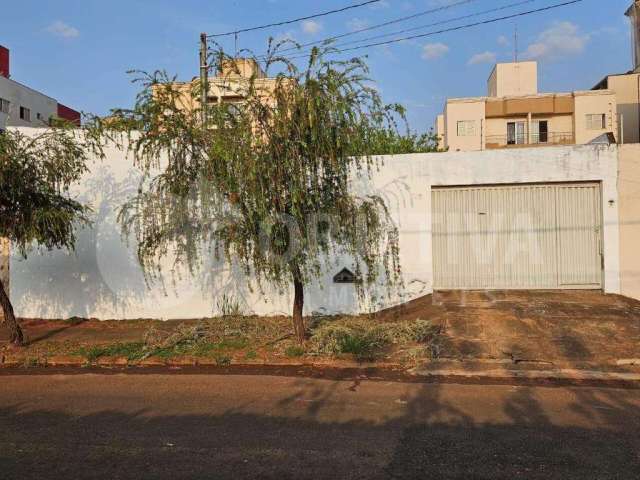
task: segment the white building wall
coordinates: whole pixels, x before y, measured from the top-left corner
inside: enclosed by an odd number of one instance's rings
[[[0,98],[10,101],[10,109],[8,115],[0,115],[0,129],[9,126],[43,127],[47,125],[50,117],[57,116],[57,100],[47,96],[6,77],[0,76]],[[31,112],[31,121],[27,122],[20,119],[20,106],[29,108]],[[39,113],[43,120],[38,120],[37,115]]]
[[[78,192],[78,198],[91,203],[95,212],[95,226],[79,233],[76,253],[50,252],[33,252],[26,261],[13,254],[11,258],[11,296],[20,317],[65,318],[76,315],[103,319],[146,318],[198,318],[219,313],[218,303],[223,294],[236,300],[246,313],[267,314],[290,313],[292,292],[266,291],[266,301],[257,288],[251,291],[241,273],[223,264],[212,263],[207,270],[210,274],[194,279],[187,275],[173,285],[170,275],[164,288],[157,284],[147,287],[137,262],[134,245],[128,245],[122,238],[115,220],[116,211],[126,197],[136,192],[139,175],[131,166],[131,162],[122,151],[110,147],[105,162],[96,160]],[[620,292],[617,169],[617,148],[602,146],[571,146],[476,152],[460,152],[388,156],[372,181],[356,178],[353,188],[360,193],[375,192],[385,197],[400,231],[400,251],[404,288],[388,299],[381,290],[365,303],[359,303],[352,285],[332,284],[332,276],[350,263],[345,259],[334,259],[323,281],[306,289],[305,313],[320,312],[329,313],[377,310],[432,292],[431,187],[435,185],[471,185],[587,181],[602,181],[604,226],[605,292],[616,293]]]

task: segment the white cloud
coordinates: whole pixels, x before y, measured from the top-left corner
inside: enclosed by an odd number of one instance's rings
[[[446,54],[450,50],[448,46],[442,43],[431,43],[423,45],[422,58],[426,60],[430,60],[440,58]]]
[[[302,23],[302,29],[304,33],[312,35],[319,33],[323,28],[322,24],[313,20],[307,20],[303,22]]]
[[[497,43],[501,46],[505,46],[505,47],[510,45],[510,41],[509,40],[506,36],[502,35],[500,35],[497,39]]]
[[[476,54],[471,57],[468,62],[468,65],[472,65],[488,63],[489,64],[496,63],[497,57],[496,53],[488,51],[484,51],[486,52]]]
[[[554,23],[549,29],[540,33],[536,41],[527,48],[525,55],[527,58],[534,59],[557,60],[564,57],[582,54],[590,38],[590,34],[582,34],[578,26],[568,21]]]
[[[63,22],[58,20],[49,25],[45,30],[53,35],[65,38],[73,38],[78,37],[80,33],[79,30]]]
[[[361,30],[368,27],[370,24],[368,20],[367,19],[357,18],[353,18],[347,22],[347,27],[352,31],[356,31]]]

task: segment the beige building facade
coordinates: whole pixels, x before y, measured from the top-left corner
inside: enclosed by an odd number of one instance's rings
[[[621,293],[626,296],[640,299],[640,170],[640,144],[627,144],[619,146],[619,156],[618,165],[619,173],[618,177],[619,199],[619,214],[621,281]]]
[[[619,143],[640,143],[640,72],[631,72],[624,74],[610,75],[606,77],[598,84],[594,88],[594,90],[605,90],[614,92],[616,97],[618,113],[618,119],[620,127],[619,134]]]
[[[538,87],[537,62],[515,62],[513,63],[502,63],[496,64],[488,80],[488,96],[493,97],[521,96],[526,95],[534,95],[538,93]]]
[[[633,60],[633,69],[625,73],[608,75],[592,89],[596,90],[607,90],[615,92],[618,108],[620,130],[619,143],[640,143],[640,0],[636,0],[625,13],[630,20]]]
[[[605,89],[564,93],[537,93],[537,62],[497,64],[488,79],[488,95],[484,97],[448,99],[442,117],[437,120],[437,131],[442,149],[452,151],[475,151],[499,148],[533,146],[586,144],[609,133],[617,140],[619,134],[617,105],[615,92]]]
[[[632,32],[632,48],[634,59],[634,72],[640,72],[640,0],[635,0],[633,4],[629,8],[625,14],[630,19]]]
[[[608,75],[590,91],[576,91],[569,93],[538,93],[537,62],[500,63],[495,66],[488,80],[486,97],[448,99],[443,112],[436,120],[436,132],[439,138],[440,149],[454,151],[472,151],[499,148],[550,145],[583,144],[593,142],[640,143],[640,0],[635,0],[625,13],[630,20],[633,59],[633,69],[626,73]]]
[[[272,97],[279,79],[268,77],[255,60],[246,58],[237,58],[225,62],[219,72],[209,80],[207,99],[209,105],[223,103],[228,104],[241,103],[245,97],[251,81],[261,97],[268,102]],[[175,82],[169,85],[172,90],[180,92],[180,103],[187,110],[193,111],[200,107],[200,81],[197,77],[189,82]]]

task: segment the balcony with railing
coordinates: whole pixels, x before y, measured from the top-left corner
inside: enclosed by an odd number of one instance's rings
[[[539,133],[532,133],[530,136],[525,133],[521,133],[506,135],[490,135],[486,136],[486,149],[512,148],[536,146],[565,145],[570,145],[575,144],[575,137],[573,132],[543,132]]]

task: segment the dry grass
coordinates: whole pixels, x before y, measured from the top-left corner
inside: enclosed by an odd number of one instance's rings
[[[73,322],[74,328],[87,329],[77,340],[64,340],[64,335],[57,342],[54,337],[45,341],[37,342],[23,350],[21,354],[26,358],[45,359],[53,356],[70,355],[83,357],[87,363],[93,363],[104,357],[122,357],[134,362],[150,357],[175,358],[183,356],[213,358],[218,364],[225,365],[232,361],[267,362],[278,359],[311,357],[316,358],[333,358],[346,356],[360,360],[374,360],[398,352],[405,358],[416,356],[416,352],[429,352],[438,339],[439,329],[427,321],[419,320],[380,321],[375,318],[364,316],[315,317],[307,319],[309,339],[304,346],[296,344],[292,334],[291,319],[287,317],[226,316],[210,319],[163,322],[158,321],[124,322]],[[114,330],[122,330],[122,335],[114,335]],[[412,352],[410,356],[401,352]],[[101,337],[101,332],[109,333]]]

